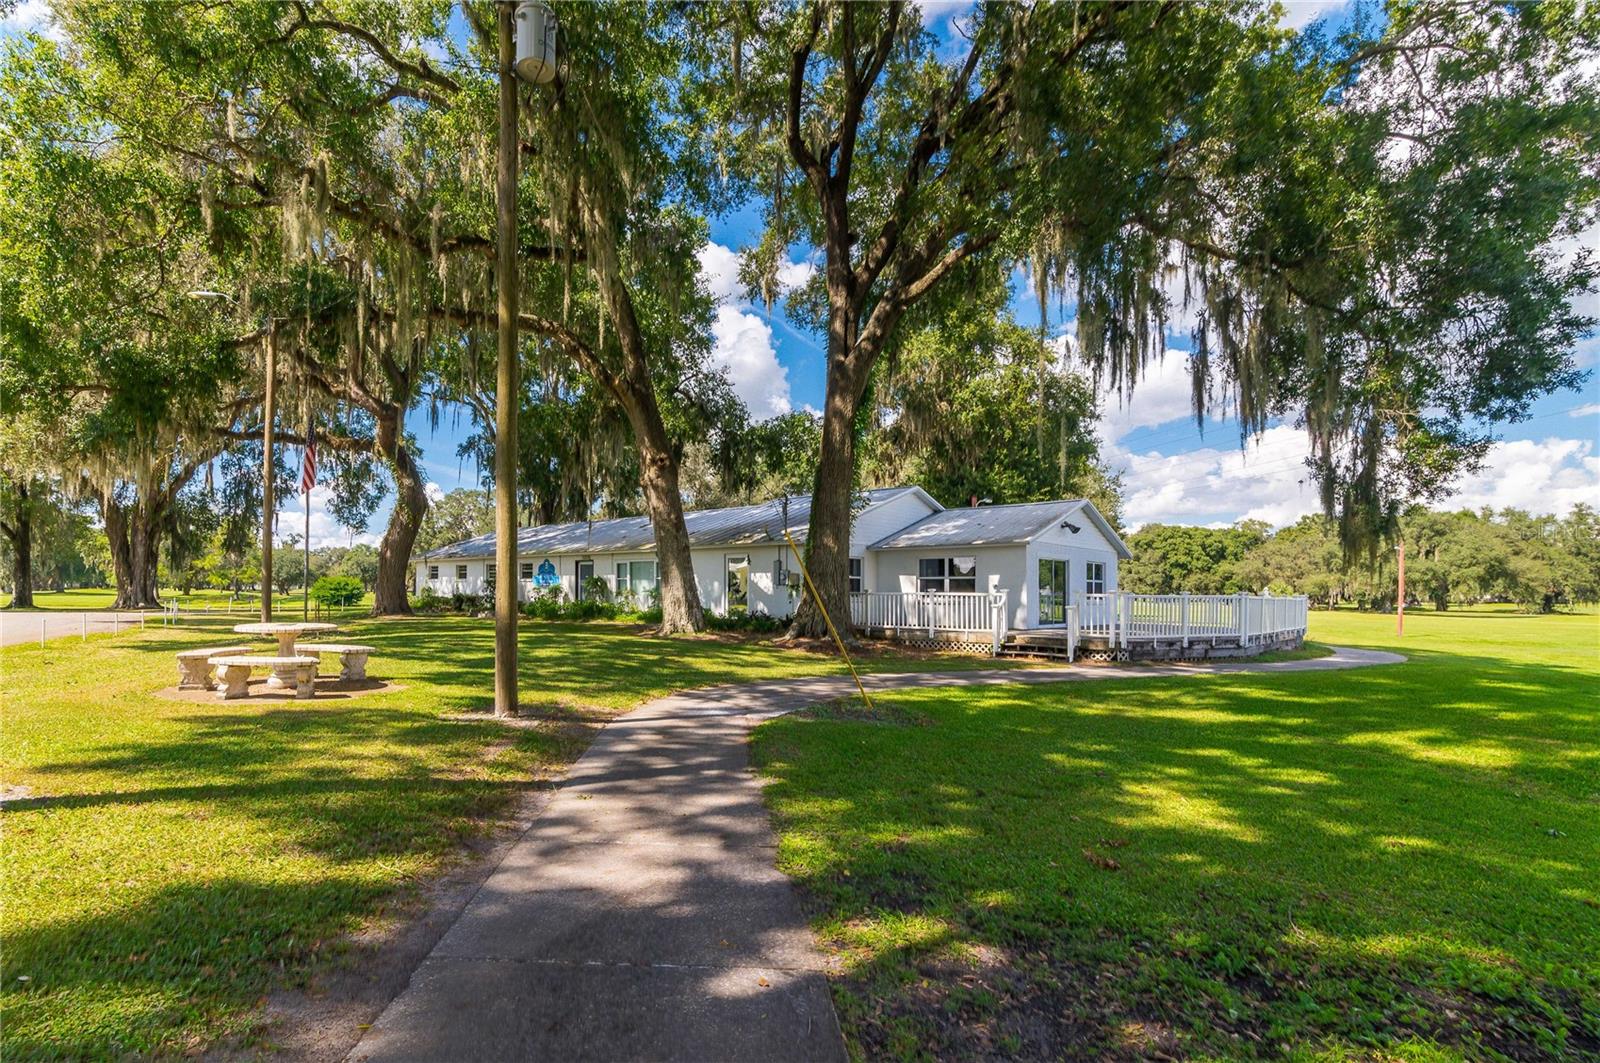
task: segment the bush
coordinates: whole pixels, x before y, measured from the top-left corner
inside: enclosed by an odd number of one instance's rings
[[[361,580],[346,576],[325,576],[315,581],[310,591],[310,596],[312,600],[324,606],[348,606],[359,602],[365,592]]]
[[[781,632],[787,629],[790,622],[789,618],[779,619],[765,613],[748,613],[731,616],[721,616],[708,612],[705,617],[708,630],[734,632],[739,631],[766,634]]]
[[[552,589],[541,593],[521,605],[522,614],[534,619],[553,621],[572,621],[613,620],[625,614],[616,604],[596,596],[577,601],[565,600],[559,589]]]

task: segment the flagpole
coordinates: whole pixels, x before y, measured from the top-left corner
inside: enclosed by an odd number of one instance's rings
[[[314,485],[315,477],[314,422],[308,421],[306,438],[308,447],[303,457],[303,478],[304,482],[303,503],[305,514],[305,525],[303,567],[303,621],[309,621],[309,549],[310,517],[311,495]]]
[[[309,486],[305,494],[305,531],[303,577],[303,620],[309,620],[309,542],[310,520],[310,502],[311,490]]]

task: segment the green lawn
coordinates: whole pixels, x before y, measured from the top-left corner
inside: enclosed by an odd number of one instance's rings
[[[1316,1059],[1600,1058],[1600,617],[1473,612],[1408,614],[1402,665],[1320,674],[1208,677],[896,693],[873,720],[783,718],[759,729],[755,746],[780,831],[780,865],[800,882],[825,945],[843,964],[835,995],[852,1052],[861,1057],[1279,1058]],[[1312,637],[1334,645],[1394,647],[1394,617],[1313,613]]]
[[[602,717],[671,690],[736,680],[841,671],[831,657],[731,639],[654,639],[617,625],[523,624],[521,681],[524,706],[548,717],[538,730],[508,730],[490,722],[449,722],[443,714],[487,707],[492,693],[492,626],[482,620],[426,618],[348,623],[340,635],[377,646],[370,671],[406,687],[383,696],[311,706],[226,703],[188,704],[152,696],[175,681],[174,649],[237,640],[224,626],[162,629],[0,650],[0,783],[32,788],[32,800],[8,807],[0,841],[1,1057],[104,1057],[201,1049],[226,1036],[251,1038],[261,995],[275,983],[301,981],[353,930],[389,913],[408,890],[446,866],[528,783],[558,771],[587,744],[589,733],[579,716]],[[963,660],[877,658],[868,668],[960,667]]]

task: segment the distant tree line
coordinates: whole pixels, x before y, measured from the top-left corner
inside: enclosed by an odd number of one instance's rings
[[[1567,517],[1536,516],[1517,509],[1448,512],[1415,507],[1403,514],[1398,527],[1406,549],[1407,604],[1430,604],[1438,609],[1486,601],[1513,602],[1530,611],[1550,611],[1563,604],[1600,602],[1600,516],[1593,507],[1579,503]],[[1127,538],[1134,555],[1121,569],[1120,586],[1135,593],[1233,593],[1241,591],[1307,595],[1313,602],[1332,607],[1351,602],[1361,609],[1394,609],[1397,557],[1392,547],[1352,559],[1341,549],[1337,527],[1322,515],[1311,515],[1274,533],[1261,521],[1245,521],[1226,528],[1149,524]]]

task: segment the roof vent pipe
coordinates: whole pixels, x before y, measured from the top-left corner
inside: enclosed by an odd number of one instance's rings
[[[538,0],[520,0],[515,9],[515,69],[520,78],[531,84],[547,84],[554,80],[556,73],[556,46],[557,20],[551,8]]]

